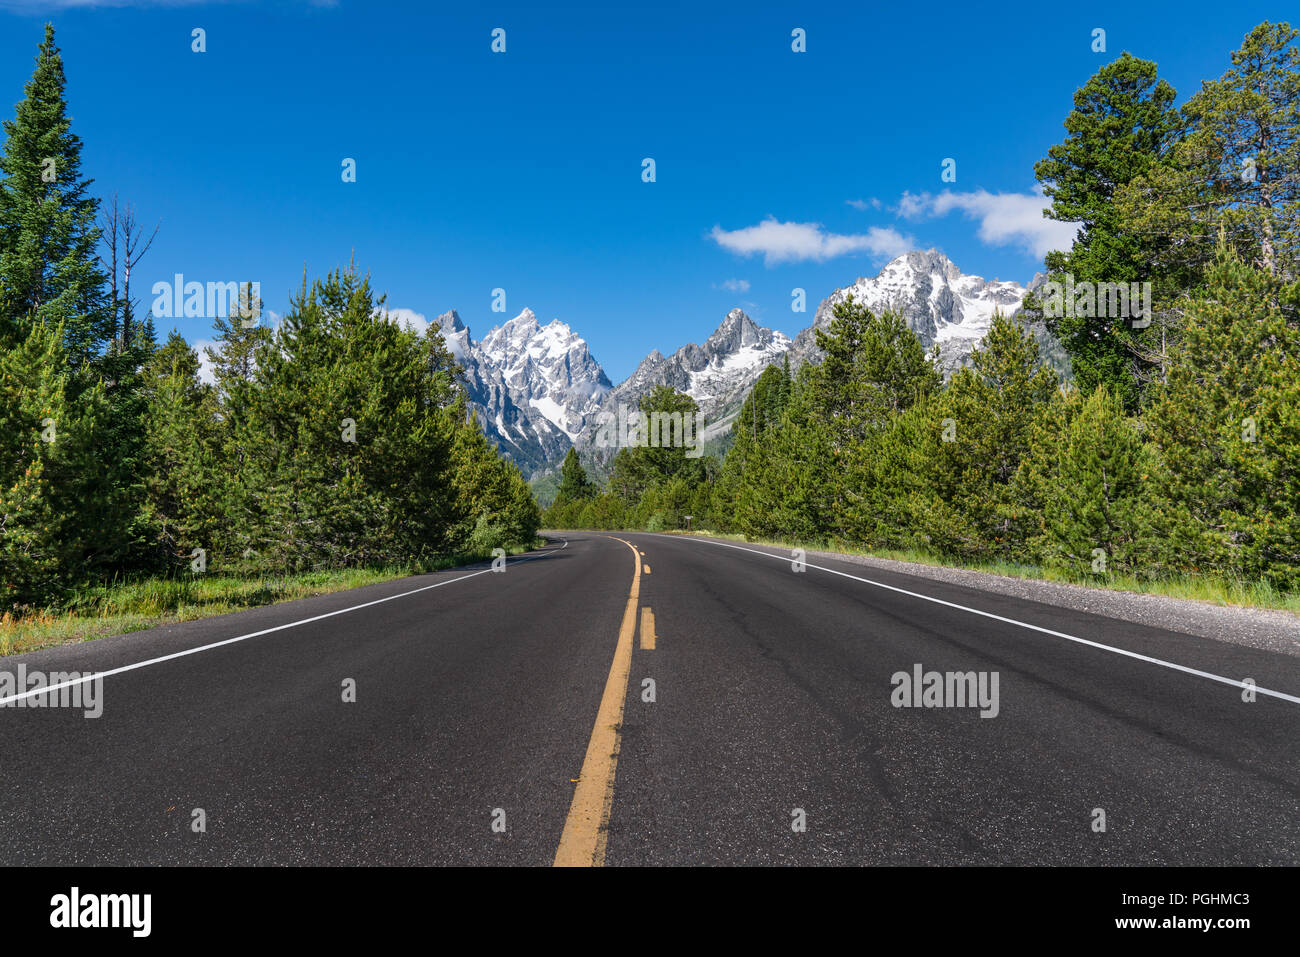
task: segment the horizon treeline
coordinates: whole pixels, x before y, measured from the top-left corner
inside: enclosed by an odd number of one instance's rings
[[[457,366],[434,326],[421,335],[387,319],[383,302],[354,264],[303,284],[276,328],[265,325],[253,283],[240,284],[229,316],[215,316],[215,343],[206,350],[214,382],[202,381],[200,357],[175,330],[159,345],[150,315],[139,315],[130,288],[131,274],[152,240],[115,196],[103,211],[81,169],[81,144],[66,115],[64,70],[52,27],[47,25],[34,70],[0,148],[0,612],[20,615],[66,601],[78,587],[138,576],[213,573],[257,574],[378,565],[416,568],[438,556],[532,544],[541,514],[520,472],[488,443],[456,383]]]
[[[723,461],[685,458],[684,449],[620,449],[608,488],[594,487],[575,453],[566,459],[547,527],[675,529],[688,526],[794,543],[918,551],[958,561],[1031,563],[1086,574],[1120,573],[1144,578],[1203,573],[1290,590],[1300,587],[1300,51],[1290,25],[1263,23],[1249,33],[1221,79],[1205,83],[1181,108],[1153,63],[1125,54],[1099,70],[1075,95],[1065,138],[1035,167],[1053,218],[1081,224],[1071,250],[1046,256],[1047,280],[1081,292],[1063,308],[1031,293],[1019,318],[996,316],[984,341],[946,383],[902,317],[843,302],[816,338],[824,359],[798,368],[770,366],[756,382],[733,425],[734,443]],[[1071,380],[1064,383],[1045,361],[1026,324],[1044,320],[1070,356]],[[1147,314],[1100,308],[1099,289],[1144,285],[1153,307]],[[642,400],[642,413],[688,405],[688,398],[663,389]]]

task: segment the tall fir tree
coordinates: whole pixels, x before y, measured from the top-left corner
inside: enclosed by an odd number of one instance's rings
[[[752,524],[751,473],[756,468],[764,446],[770,443],[772,430],[779,426],[793,390],[787,359],[781,366],[768,366],[755,382],[732,425],[733,443],[728,451],[713,491],[714,498],[710,509],[720,530],[742,530]]]
[[[60,322],[64,328],[66,361],[75,369],[83,369],[97,357],[111,337],[113,308],[105,292],[105,277],[98,264],[95,250],[100,237],[97,221],[99,202],[90,192],[92,181],[81,176],[81,140],[72,132],[67,110],[63,61],[48,23],[36,60],[36,68],[12,121],[4,121],[5,142],[0,154],[0,275],[5,277],[8,291],[0,319],[0,339],[12,345],[22,340],[33,322]]]
[[[176,570],[189,561],[195,547],[213,553],[228,533],[230,476],[222,464],[217,407],[213,388],[200,380],[200,361],[195,352],[174,329],[164,344],[151,357],[142,374],[142,392],[146,406],[144,420],[148,423],[144,460],[147,512],[150,535],[165,567]]]
[[[631,507],[639,502],[650,488],[680,476],[693,486],[705,480],[705,464],[699,454],[685,446],[688,430],[695,440],[701,440],[701,429],[697,428],[699,409],[694,399],[665,385],[659,385],[642,397],[639,403],[638,434],[643,440],[619,449],[614,458],[609,486]],[[666,434],[663,425],[666,421],[669,425]]]
[[[596,494],[596,488],[588,478],[585,470],[581,464],[576,449],[571,447],[566,454],[561,467],[561,477],[554,505],[561,506],[584,501]]]

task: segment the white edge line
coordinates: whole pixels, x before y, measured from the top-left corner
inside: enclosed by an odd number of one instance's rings
[[[1024,622],[850,574],[842,571],[806,562],[805,566],[909,596],[1071,641],[1236,687],[1299,704],[1300,697],[1254,685],[1146,655]],[[667,537],[730,548],[787,562],[791,561],[791,557],[706,539],[672,536]]]
[[[483,570],[409,591],[292,622],[112,669],[56,684],[30,690],[0,699],[0,706],[36,695],[42,695],[84,683],[194,654],[362,609],[479,576],[492,571],[490,567]],[[512,564],[549,557],[555,552],[516,559]],[[558,551],[567,548],[568,542],[565,538],[564,543]]]

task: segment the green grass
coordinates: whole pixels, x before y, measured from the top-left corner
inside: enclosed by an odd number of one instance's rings
[[[84,587],[60,607],[43,609],[18,619],[7,612],[0,619],[0,656],[20,654],[53,646],[143,630],[167,624],[217,616],[254,607],[310,597],[490,559],[490,554],[457,554],[416,566],[412,565],[315,571],[284,575],[209,575],[182,577],[158,577]],[[512,555],[529,549],[516,548],[509,550]]]
[[[976,571],[1016,578],[1051,581],[1100,589],[1154,595],[1207,602],[1223,606],[1271,609],[1300,614],[1300,593],[1279,591],[1267,583],[1230,580],[1209,576],[1172,575],[1151,579],[1124,574],[1108,573],[1104,575],[1073,573],[1068,570],[1007,562],[962,563],[920,551],[904,550],[874,550],[848,547],[832,544],[809,544],[795,545],[785,542],[703,531],[673,531],[665,534],[700,536],[785,548],[802,547],[830,553],[866,556],[938,567]]]

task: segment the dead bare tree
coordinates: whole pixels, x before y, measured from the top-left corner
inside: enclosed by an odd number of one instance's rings
[[[113,342],[125,350],[131,343],[136,302],[131,297],[131,277],[133,269],[147,253],[158,233],[161,223],[157,224],[147,240],[136,218],[133,205],[120,203],[115,193],[108,210],[102,217],[102,234],[105,251],[98,259],[110,277],[113,313],[111,333]]]

